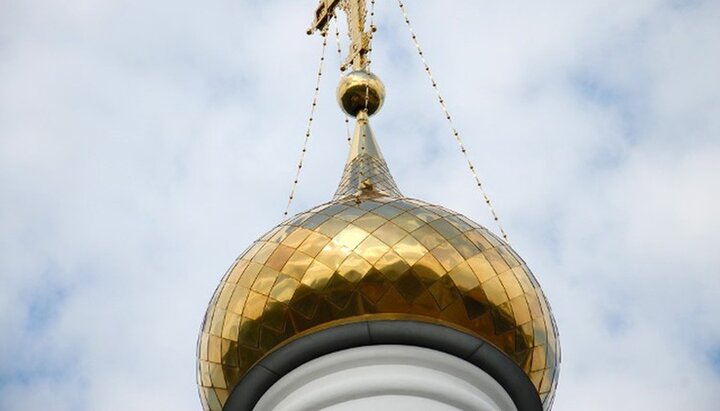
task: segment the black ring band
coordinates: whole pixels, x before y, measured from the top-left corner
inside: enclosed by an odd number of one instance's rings
[[[478,367],[490,375],[506,390],[519,411],[543,411],[542,403],[535,387],[520,367],[505,354],[493,346],[473,336],[445,326],[417,321],[397,320],[375,320],[358,322],[334,327],[305,336],[273,352],[253,367],[233,390],[223,409],[225,411],[251,411],[269,388],[285,375],[303,364],[325,355],[351,348],[374,345],[405,345],[421,347],[443,352],[456,356]]]

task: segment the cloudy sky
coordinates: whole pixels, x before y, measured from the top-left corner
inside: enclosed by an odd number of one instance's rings
[[[322,39],[305,35],[316,0],[62,0],[0,0],[0,411],[199,410],[195,381],[195,342],[206,305],[224,270],[247,245],[280,221],[304,136]],[[515,247],[535,272],[553,305],[561,334],[563,364],[555,410],[717,410],[720,394],[720,90],[720,2],[716,0],[496,1],[407,1],[408,10],[446,99]],[[379,0],[374,68],[389,88],[385,108],[373,119],[374,130],[403,193],[453,208],[495,229],[440,112],[394,0]],[[344,123],[333,94],[339,75],[337,53],[330,47],[317,118],[293,213],[329,199],[339,178],[347,149]]]

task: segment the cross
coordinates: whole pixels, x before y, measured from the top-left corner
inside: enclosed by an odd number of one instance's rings
[[[341,69],[343,70],[351,64],[354,70],[363,70],[367,68],[368,64],[368,54],[370,50],[372,37],[371,32],[375,27],[370,27],[370,31],[366,30],[366,0],[321,0],[317,8],[315,14],[315,18],[307,34],[311,34],[317,31],[324,32],[327,30],[331,19],[335,14],[338,8],[343,9],[347,15],[349,34],[351,41],[350,53]]]

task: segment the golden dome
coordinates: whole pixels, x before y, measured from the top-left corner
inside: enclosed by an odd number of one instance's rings
[[[392,178],[367,124],[367,117],[360,114],[352,150],[340,187],[332,201],[297,215],[275,227],[242,253],[223,278],[210,303],[203,325],[198,348],[199,362],[198,381],[205,410],[221,411],[233,389],[253,367],[273,351],[299,338],[336,325],[378,319],[404,319],[447,326],[483,340],[506,354],[529,378],[547,409],[552,401],[556,381],[559,349],[555,324],[546,299],[533,275],[521,258],[504,242],[486,229],[464,216],[445,208],[402,196]]]

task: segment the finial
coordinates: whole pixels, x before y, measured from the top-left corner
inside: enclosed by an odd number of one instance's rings
[[[374,74],[364,70],[354,71],[341,78],[337,91],[338,102],[344,111],[350,116],[357,117],[359,113],[367,110],[367,115],[370,116],[377,112],[383,105],[385,98],[385,88],[379,77]]]
[[[383,106],[385,95],[385,87],[378,77],[368,71],[369,62],[369,54],[371,50],[372,34],[377,29],[372,25],[366,30],[366,0],[321,0],[316,10],[314,20],[308,32],[309,35],[316,31],[325,32],[332,18],[337,12],[338,7],[342,9],[347,13],[349,34],[351,41],[350,53],[346,61],[341,68],[342,72],[347,66],[352,65],[354,71],[343,77],[340,82],[337,92],[338,101],[343,110],[349,115],[356,117],[362,111],[367,112],[368,116],[372,115]]]

